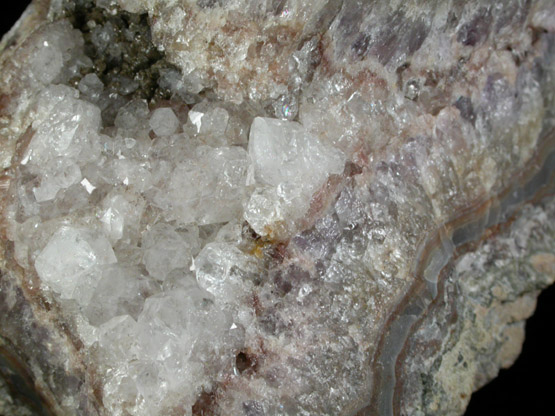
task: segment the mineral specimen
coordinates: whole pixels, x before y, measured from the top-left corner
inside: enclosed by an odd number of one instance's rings
[[[24,390],[34,413],[61,415],[462,415],[471,393],[512,363],[520,351],[525,319],[533,312],[538,291],[555,280],[555,67],[555,5],[551,0],[362,2],[351,0],[35,0],[0,45],[1,224],[0,277],[0,369],[9,381]],[[0,401],[0,413],[14,411],[11,402]]]

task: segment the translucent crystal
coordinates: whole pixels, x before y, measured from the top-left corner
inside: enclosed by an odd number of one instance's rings
[[[139,223],[143,213],[145,202],[141,196],[131,192],[113,192],[106,196],[102,203],[102,209],[99,214],[99,218],[103,226],[105,232],[112,242],[116,242],[125,236],[127,240],[133,240],[137,238],[139,233]]]
[[[282,238],[289,234],[293,230],[295,219],[299,218],[309,207],[306,200],[300,200],[300,193],[293,190],[294,194],[288,196],[288,198],[283,198],[280,194],[277,187],[257,187],[251,195],[246,207],[244,217],[251,227],[260,235],[268,235],[273,238]]]
[[[208,107],[206,104],[202,103],[193,108],[189,113],[189,121],[195,126],[197,134],[212,135],[216,137],[225,135],[226,130],[229,119],[229,114],[225,109],[218,107]]]
[[[115,43],[116,29],[111,22],[107,22],[107,23],[103,25],[99,25],[93,28],[91,32],[91,40],[97,50],[101,53],[105,51],[111,45]]]
[[[96,74],[92,73],[88,74],[82,78],[78,85],[78,88],[82,95],[82,97],[86,97],[89,102],[97,103],[104,88],[103,84],[99,77]]]
[[[262,235],[268,235],[277,227],[282,227],[281,223],[285,223],[285,229],[289,229],[292,222],[305,214],[312,195],[323,185],[330,175],[343,173],[345,158],[341,152],[334,148],[321,142],[315,137],[311,135],[298,123],[289,121],[265,118],[255,118],[251,127],[248,149],[252,164],[252,177],[256,185],[265,188],[254,193],[249,202],[245,216],[256,232]]]
[[[447,407],[486,379],[475,368],[497,371],[493,352],[508,338],[494,327],[508,315],[510,332],[522,325],[511,313],[489,312],[520,298],[503,269],[501,287],[484,286],[487,262],[478,262],[480,281],[469,292],[466,280],[447,276],[457,264],[457,247],[476,238],[501,242],[513,256],[521,255],[528,239],[545,239],[535,250],[541,264],[518,268],[517,282],[528,297],[542,281],[529,271],[549,268],[549,215],[514,240],[482,233],[502,217],[513,218],[516,208],[550,177],[550,171],[534,176],[552,145],[548,135],[553,116],[553,7],[549,1],[513,2],[506,7],[475,7],[474,2],[400,4],[383,2],[216,0],[39,0],[5,42],[0,66],[1,188],[4,268],[0,274],[0,310],[6,313],[6,335],[31,359],[31,375],[64,414],[95,412],[113,415],[306,415],[367,414],[366,403],[387,413],[394,396],[401,414],[458,414]],[[460,347],[466,317],[486,354],[476,355],[474,345]],[[459,293],[448,306],[457,312],[457,320],[435,319],[446,305],[431,298]],[[464,387],[450,390],[441,379],[454,373]],[[427,401],[421,399],[422,373],[433,387]],[[422,328],[425,346],[433,342],[433,351],[410,343]],[[489,251],[492,262],[497,269],[510,263]],[[463,367],[459,351],[479,364]],[[505,296],[504,305],[488,298],[495,292]],[[426,359],[410,353],[426,350]],[[456,400],[443,400],[453,390]]]
[[[284,182],[302,184],[303,188],[313,190],[322,185],[329,175],[342,173],[344,166],[345,158],[340,152],[330,146],[320,142],[317,138],[309,134],[299,123],[275,119],[256,117],[252,123],[249,141],[249,155],[253,162],[255,178],[258,183],[277,186]]]
[[[159,223],[147,230],[143,236],[142,243],[142,247],[144,251],[143,260],[146,268],[151,276],[161,281],[165,280],[169,273],[173,270],[181,268],[187,268],[191,262],[194,247],[197,243],[194,235],[189,234],[189,241],[181,234],[168,224]]]
[[[133,159],[122,156],[111,160],[107,165],[105,170],[102,174],[107,182],[113,185],[123,185],[132,189],[138,192],[143,192],[152,186],[152,175],[149,168],[149,164],[142,160]]]
[[[151,128],[157,136],[167,136],[171,135],[175,133],[179,125],[179,121],[177,117],[171,108],[159,108],[154,110],[150,118],[149,124]]]
[[[239,295],[244,289],[248,281],[256,271],[256,265],[251,256],[246,255],[236,247],[230,244],[214,242],[206,245],[196,258],[194,263],[196,278],[198,282],[199,286],[223,301],[228,301]]]
[[[64,96],[58,96],[60,101],[50,101],[42,108],[44,112],[40,119],[33,124],[36,131],[26,152],[24,163],[30,163],[36,165],[47,163],[52,159],[58,157],[78,157],[82,154],[89,158],[95,158],[95,153],[90,151],[94,148],[91,143],[99,129],[101,124],[100,109],[94,105],[84,101],[75,99],[63,91]],[[42,100],[47,101],[47,92]]]
[[[101,271],[101,276],[98,282],[87,307],[85,313],[90,323],[97,326],[104,323],[117,316],[124,315],[129,315],[136,320],[142,309],[145,299],[159,291],[158,285],[153,281],[147,277],[142,275],[138,267],[133,267],[117,264],[103,267]]]
[[[33,72],[38,80],[45,84],[52,83],[60,73],[63,65],[63,57],[61,51],[49,41],[45,40],[42,45],[42,46],[32,58],[31,67]]]
[[[71,226],[62,226],[53,235],[35,260],[35,268],[40,278],[53,290],[59,293],[65,298],[72,298],[75,289],[81,284],[86,272],[94,267],[114,263],[116,259],[113,249],[108,240],[101,234],[89,229],[78,228]]]
[[[296,98],[283,95],[278,98],[273,104],[274,112],[276,117],[280,119],[287,120],[293,120],[298,114],[298,103]]]
[[[121,315],[113,318],[104,323],[99,326],[99,344],[104,350],[103,358],[105,365],[112,366],[114,362],[126,360],[138,353],[138,344],[137,340],[138,336],[138,326],[136,320],[128,315]]]
[[[60,157],[52,160],[44,167],[44,174],[41,180],[40,186],[33,189],[33,192],[37,201],[40,202],[46,201],[54,199],[57,193],[61,189],[69,188],[72,185],[78,183],[81,179],[81,172],[79,167],[74,160],[67,158]]]
[[[228,221],[239,216],[242,211],[242,201],[245,196],[246,188],[246,175],[248,163],[246,151],[239,147],[223,147],[214,149],[206,147],[197,148],[195,157],[180,163],[172,172],[167,191],[161,190],[157,193],[156,200],[159,205],[167,209],[172,217],[183,223],[197,222],[201,224],[208,224]]]
[[[114,122],[115,126],[125,129],[132,130],[143,127],[149,112],[147,101],[140,99],[136,99],[131,101],[121,108],[118,111]]]
[[[91,60],[84,54],[82,49],[84,43],[82,34],[76,30],[65,20],[59,20],[50,26],[48,30],[44,32],[43,36],[31,40],[30,45],[33,50],[26,65],[33,79],[43,86],[54,82],[58,83],[79,74],[82,69],[92,66]]]
[[[210,318],[204,305],[207,294],[196,287],[188,287],[187,289],[181,288],[170,292],[149,297],[146,301],[143,309],[138,318],[139,328],[139,340],[143,348],[143,354],[150,359],[156,359],[162,361],[180,359],[177,357],[189,357],[195,344],[195,340],[204,340],[198,336],[200,332],[217,332],[222,322],[214,321],[209,323],[205,320]],[[212,317],[221,319],[223,317],[217,315]]]

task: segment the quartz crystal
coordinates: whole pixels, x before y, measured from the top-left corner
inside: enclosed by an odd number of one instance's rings
[[[248,149],[253,168],[248,182],[253,182],[256,188],[247,205],[245,217],[252,228],[261,236],[279,237],[286,238],[286,231],[295,232],[294,222],[306,215],[312,197],[331,175],[338,175],[343,172],[345,161],[341,151],[321,143],[302,128],[299,123],[274,119],[256,117],[251,125]]]
[[[346,0],[35,0],[0,44],[0,376],[0,414],[115,416],[462,415],[472,393],[514,362],[524,340],[524,321],[533,313],[538,292],[555,280],[555,6],[551,0],[365,2]],[[28,398],[20,407],[15,389]],[[14,397],[2,398],[12,386]]]
[[[158,136],[167,136],[171,135],[176,132],[176,131],[179,126],[179,121],[175,114],[171,108],[157,108],[152,114],[149,121],[150,126],[155,134]]]
[[[70,298],[79,286],[85,284],[86,279],[91,276],[90,272],[92,268],[99,266],[115,263],[117,260],[111,245],[107,238],[102,235],[96,235],[89,230],[66,226],[61,226],[48,241],[45,247],[35,259],[35,269],[41,281],[60,294],[62,298]],[[96,277],[96,272],[91,275]]]

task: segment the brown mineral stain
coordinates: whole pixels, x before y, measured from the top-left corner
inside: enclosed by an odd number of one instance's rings
[[[244,373],[249,374],[256,372],[258,365],[258,361],[257,356],[249,351],[240,351],[236,357],[236,361],[235,365],[240,374]]]
[[[29,126],[26,130],[20,137],[17,141],[16,150],[13,160],[13,165],[19,165],[21,161],[25,157],[25,153],[36,131],[31,127],[33,126]]]
[[[273,246],[273,250],[270,253],[271,258],[275,260],[280,263],[285,259],[288,257],[288,250],[287,252],[288,243],[283,242],[277,244]]]
[[[262,305],[258,296],[254,293],[252,296],[252,306],[255,312],[256,316],[260,316],[262,315],[263,309]]]
[[[287,235],[287,228],[284,221],[276,221],[270,225],[266,225],[264,228],[264,232],[266,235],[266,241],[269,243],[275,243],[280,240],[280,236]]]
[[[192,407],[192,416],[216,416],[216,396],[214,392],[209,392],[203,391],[198,398]]]
[[[251,250],[249,250],[248,254],[252,255],[259,259],[262,259],[264,254],[264,250],[268,245],[269,244],[261,239],[257,239],[259,240],[256,240]]]
[[[10,185],[11,179],[11,177],[7,175],[3,175],[1,176],[0,177],[0,192],[4,192],[8,190]]]
[[[11,96],[7,94],[0,94],[0,116],[5,116],[9,115],[8,112],[9,106],[12,99],[12,96]]]

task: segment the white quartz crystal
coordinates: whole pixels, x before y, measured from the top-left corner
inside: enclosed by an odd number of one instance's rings
[[[246,175],[248,164],[247,153],[240,147],[223,147],[217,148],[199,147],[192,158],[183,161],[177,165],[171,174],[167,190],[161,190],[157,193],[156,200],[157,204],[166,210],[168,215],[182,223],[198,222],[200,224],[210,224],[228,221],[239,216],[242,211],[242,204],[246,190]]]
[[[204,289],[222,301],[231,300],[239,294],[247,284],[248,280],[256,271],[256,264],[251,256],[247,255],[231,244],[214,242],[216,243],[210,243],[204,247],[195,260],[195,268],[196,278],[200,287]]]
[[[118,110],[114,123],[116,127],[131,130],[139,129],[146,126],[144,125],[149,113],[147,101],[140,99],[134,99]]]
[[[150,275],[156,279],[161,281],[165,280],[169,273],[173,270],[181,268],[187,268],[191,262],[193,252],[193,248],[196,243],[194,235],[183,235],[179,233],[172,227],[168,224],[158,223],[145,232],[142,239],[143,257],[143,261],[146,268]]]
[[[138,326],[136,320],[128,315],[119,315],[99,325],[99,346],[104,349],[105,354],[104,358],[106,365],[113,365],[113,361],[120,361],[125,360],[137,354],[137,348]]]
[[[139,230],[139,223],[144,210],[145,202],[141,196],[132,192],[112,192],[106,196],[102,202],[102,209],[99,213],[99,217],[106,235],[107,235],[113,243],[125,237],[129,240],[133,240],[138,238]]]
[[[137,80],[118,78],[116,83],[103,85],[104,76],[90,71],[92,63],[83,53],[83,39],[67,23],[55,24],[40,49],[38,44],[30,62],[32,84],[38,86],[30,108],[32,123],[27,144],[22,145],[15,193],[18,205],[12,213],[18,224],[13,230],[15,259],[24,268],[34,267],[49,297],[74,310],[79,331],[93,355],[101,383],[103,404],[111,414],[159,415],[172,414],[175,403],[186,403],[186,415],[201,392],[211,388],[215,375],[244,370],[235,368],[238,351],[257,347],[245,341],[260,331],[254,311],[244,303],[254,302],[252,295],[264,273],[263,246],[250,243],[257,235],[282,238],[299,230],[314,197],[332,176],[343,173],[345,158],[341,152],[308,132],[300,123],[289,121],[298,115],[297,99],[280,90],[267,108],[280,119],[253,117],[261,111],[223,100],[196,96],[203,88],[203,75],[192,72],[184,75],[172,69],[161,69],[159,87],[172,91],[172,99],[158,103],[138,98],[121,98],[139,88]],[[101,24],[89,22],[91,45],[101,54],[117,53],[118,30],[112,20]],[[96,3],[111,13],[118,2],[109,0]],[[300,303],[310,296],[312,290],[305,282],[301,289]],[[276,328],[279,316],[264,317],[267,328]],[[135,10],[137,2],[120,1],[121,6]]]
[[[196,133],[205,136],[204,139],[211,141],[215,144],[220,143],[220,145],[225,144],[225,138],[226,130],[229,120],[229,114],[225,109],[218,107],[213,108],[209,107],[204,103],[202,103],[192,108],[188,115],[189,121],[194,127]]]
[[[321,142],[309,133],[297,122],[258,117],[254,119],[251,127],[248,148],[252,163],[251,178],[259,189],[255,192],[248,203],[245,217],[255,231],[261,235],[280,233],[276,228],[283,227],[290,230],[295,220],[303,216],[308,209],[311,198],[331,175],[343,173],[345,158],[340,151]]]
[[[127,266],[118,264],[104,266],[99,273],[101,277],[96,286],[86,309],[85,313],[90,323],[97,326],[104,323],[117,316],[124,315],[129,315],[136,319],[141,311],[146,298],[158,292],[159,288],[153,281],[142,275],[138,267]]]
[[[63,57],[61,51],[51,42],[45,40],[42,45],[42,46],[33,57],[31,63],[31,69],[39,81],[45,84],[52,83],[61,72],[63,64]]]
[[[175,133],[179,125],[179,121],[177,117],[171,108],[159,108],[154,110],[150,118],[149,124],[154,133],[159,136],[168,136]]]
[[[81,33],[73,28],[66,20],[60,20],[50,26],[49,30],[46,31],[42,37],[38,37],[32,40],[30,46],[33,51],[28,62],[29,67],[24,71],[25,75],[30,74],[33,80],[41,86],[48,85],[52,83],[58,83],[68,78],[76,75],[80,75],[82,69],[87,68],[92,66],[92,61],[84,54],[83,47],[84,42]]]
[[[22,163],[38,166],[47,163],[56,157],[73,158],[81,157],[93,159],[96,155],[94,144],[101,122],[100,109],[94,105],[85,101],[75,99],[74,90],[66,89],[59,89],[55,87],[44,92],[39,100],[46,102],[45,108],[33,124],[36,131],[26,152]]]
[[[39,276],[50,288],[59,293],[65,298],[72,298],[74,291],[82,284],[84,279],[90,277],[86,273],[95,267],[113,263],[117,261],[112,247],[107,239],[101,234],[92,230],[70,226],[62,226],[57,230],[37,257],[35,263],[35,268]]]
[[[329,175],[342,173],[344,167],[345,157],[339,152],[330,146],[320,142],[317,138],[308,133],[299,123],[275,119],[256,117],[252,123],[248,148],[253,164],[255,179],[258,183],[275,186],[286,183],[302,183],[303,188],[314,190],[323,184]]]
[[[40,186],[33,189],[34,194],[37,202],[41,202],[54,199],[57,193],[61,189],[69,188],[72,185],[81,181],[81,172],[79,167],[74,160],[67,158],[59,157],[49,161],[44,168],[44,174],[41,180]]]
[[[93,73],[88,74],[82,78],[78,85],[78,88],[83,97],[86,97],[90,102],[97,103],[104,88],[103,83],[97,75]]]

